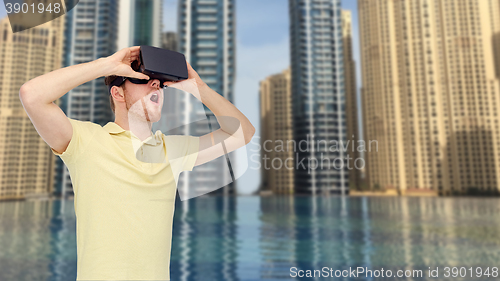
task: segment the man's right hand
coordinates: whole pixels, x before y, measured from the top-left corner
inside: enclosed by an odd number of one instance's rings
[[[151,78],[146,75],[139,72],[134,71],[131,66],[132,62],[138,60],[140,51],[140,46],[135,46],[133,47],[125,48],[119,51],[108,57],[102,59],[106,60],[106,65],[109,67],[106,76],[114,75],[134,78],[141,79],[145,79],[149,80]]]

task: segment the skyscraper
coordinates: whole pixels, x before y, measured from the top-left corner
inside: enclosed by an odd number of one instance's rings
[[[170,50],[177,51],[178,50],[177,35],[175,32],[166,32],[162,33],[162,48]]]
[[[500,79],[500,30],[496,30],[494,36],[494,53],[496,61],[495,66],[496,64],[496,71],[497,77],[499,77]],[[497,0],[497,15],[500,14],[500,0]],[[496,3],[493,3],[493,7],[494,5]]]
[[[45,142],[38,134],[22,105],[19,96],[19,91],[22,85],[31,79],[61,67],[63,40],[64,17],[60,17],[41,25],[28,29],[21,27],[22,22],[33,20],[33,18],[25,15],[25,19],[17,19],[12,26],[14,33],[7,17],[0,20],[0,137],[0,199],[21,199],[30,194],[48,196],[53,192],[54,162],[54,156]],[[36,14],[32,17],[44,16]]]
[[[294,192],[294,153],[292,124],[291,91],[291,77],[289,68],[280,73],[268,77],[260,83],[261,140],[260,142],[261,148],[261,190],[268,190],[274,193],[280,193],[289,194]]]
[[[359,9],[363,87],[362,94],[363,100],[364,135],[366,142],[377,140],[378,151],[365,152],[367,163],[367,182],[371,188],[378,186],[399,189],[403,194],[421,190],[428,190],[444,194],[472,192],[493,193],[500,189],[498,174],[500,166],[500,140],[499,115],[500,97],[498,53],[499,46],[494,37],[500,33],[499,1],[465,0],[378,1],[360,0],[357,5]]]
[[[162,19],[162,10],[163,0],[121,0],[119,8],[118,43],[118,49],[120,49],[133,46],[146,45],[157,47],[161,47]]]
[[[235,0],[178,0],[178,50],[185,55],[187,60],[198,73],[200,77],[208,86],[231,102],[233,102],[234,79],[236,74],[235,24]],[[178,189],[182,189],[186,185],[201,190],[212,190],[218,186],[223,187],[211,192],[215,194],[231,195],[236,194],[234,181],[228,184],[233,178],[231,165],[236,165],[235,160],[226,155],[195,168],[206,176],[196,176],[192,174],[184,173],[180,180]],[[188,103],[184,102],[184,107],[180,109],[179,114],[185,119],[184,123],[191,125],[186,127],[185,134],[199,136],[219,128],[215,115],[204,105],[204,110],[189,114]],[[206,122],[193,122],[190,120],[199,120],[206,118]]]
[[[352,23],[351,12],[346,10],[342,10],[343,53],[344,63],[345,85],[345,100],[346,114],[347,134],[346,139],[350,144],[346,152],[350,159],[349,172],[349,188],[360,189],[362,169],[364,167],[364,163],[358,150],[359,141],[361,138],[358,131],[358,113],[357,100],[356,65],[353,56],[352,33]]]
[[[297,144],[296,157],[295,189],[297,193],[346,193],[348,186],[348,178],[346,154],[341,144],[346,143],[345,88],[341,6],[340,0],[289,0],[292,87],[294,123],[294,139]]]
[[[118,13],[118,0],[99,1],[81,0],[71,11],[66,14],[64,54],[64,67],[87,62],[111,55],[117,51]],[[103,126],[108,122],[115,120],[109,102],[109,95],[107,87],[104,83],[104,76],[76,87],[62,97],[60,106],[68,117],[83,121],[90,121]],[[69,172],[63,162],[57,156],[56,186],[56,192],[66,193],[72,193],[71,183]]]

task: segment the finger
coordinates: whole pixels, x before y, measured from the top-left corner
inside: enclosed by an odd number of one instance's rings
[[[131,77],[139,79],[143,79],[150,80],[150,77],[144,74],[138,72],[134,72],[134,73]]]
[[[134,47],[126,49],[126,51],[125,56],[128,57],[132,56],[133,55],[137,55],[139,54],[139,50],[131,49]]]
[[[166,85],[168,87],[177,83],[179,82],[167,81],[163,83],[165,84],[163,85]]]
[[[132,58],[133,57],[137,58],[139,55],[139,53],[132,53],[128,55],[128,56]]]

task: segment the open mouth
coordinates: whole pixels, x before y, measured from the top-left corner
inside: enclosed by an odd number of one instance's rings
[[[154,92],[151,96],[150,99],[151,101],[158,104],[159,102],[159,97],[158,92]]]

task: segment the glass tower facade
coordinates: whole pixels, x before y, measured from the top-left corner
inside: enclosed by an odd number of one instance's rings
[[[296,193],[345,193],[348,188],[348,171],[345,150],[341,147],[346,145],[346,127],[345,102],[341,0],[289,0],[292,83],[292,104],[294,117],[293,124],[296,147],[295,153],[296,161],[295,185]]]
[[[153,10],[153,1],[149,0],[136,0],[135,5],[135,20],[134,41],[134,45],[151,45],[152,39],[152,34],[148,31],[152,30],[154,23],[150,20],[144,20],[151,17]]]
[[[184,54],[187,60],[196,71],[204,82],[212,89],[223,96],[233,103],[233,93],[236,64],[235,59],[236,54],[235,45],[235,0],[180,0],[178,4],[178,51]],[[234,195],[236,193],[232,169],[236,164],[233,158],[226,155],[195,168],[197,173],[185,173],[179,180],[179,190],[186,184],[191,188],[196,188],[203,192],[203,190],[213,190],[217,186],[222,187],[215,190],[212,194]],[[202,110],[194,112],[184,109],[182,100],[179,107],[179,114],[184,117],[185,124],[191,124],[185,128],[184,134],[199,136],[218,129],[219,125],[213,113],[204,105]],[[190,123],[190,120],[202,120],[206,121]]]
[[[160,46],[162,21],[161,15],[162,7],[162,0],[135,0],[134,7],[134,19],[133,42],[133,46],[143,45],[147,45],[159,47]]]

